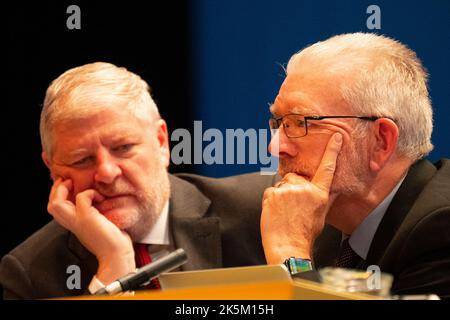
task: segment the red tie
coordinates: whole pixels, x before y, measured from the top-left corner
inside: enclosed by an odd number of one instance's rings
[[[135,258],[136,266],[139,268],[144,266],[152,262],[152,259],[148,251],[148,246],[147,244],[139,243],[134,243],[133,245],[135,254]],[[159,280],[155,278],[145,287],[148,289],[160,289],[160,285]]]

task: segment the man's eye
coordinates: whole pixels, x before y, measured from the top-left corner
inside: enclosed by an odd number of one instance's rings
[[[72,162],[72,166],[82,166],[86,164],[90,161],[92,157],[86,157],[84,158],[83,158],[73,163]]]
[[[305,125],[305,121],[303,120],[297,120],[296,123],[297,126],[300,127],[304,127]]]
[[[123,144],[125,145],[121,145],[112,149],[115,152],[126,152],[130,150],[134,145],[132,144]]]

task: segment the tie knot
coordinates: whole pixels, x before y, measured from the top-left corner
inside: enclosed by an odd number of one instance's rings
[[[335,266],[341,268],[355,268],[362,260],[362,259],[352,248],[349,242],[349,238],[345,238],[347,239],[344,239],[341,245],[338,256],[336,260]]]

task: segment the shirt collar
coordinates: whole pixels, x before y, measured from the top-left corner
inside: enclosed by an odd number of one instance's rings
[[[149,232],[143,239],[139,241],[141,243],[159,245],[170,245],[168,216],[169,210],[169,200],[165,204],[163,209],[154,226]]]
[[[359,256],[365,260],[367,257],[369,249],[376,231],[381,221],[405,177],[404,176],[378,206],[358,225],[350,237],[349,242],[351,247]]]

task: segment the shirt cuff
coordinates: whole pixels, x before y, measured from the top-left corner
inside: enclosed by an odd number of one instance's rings
[[[92,294],[93,294],[99,290],[105,287],[105,286],[94,274],[94,276],[91,281],[88,287],[89,292]]]

